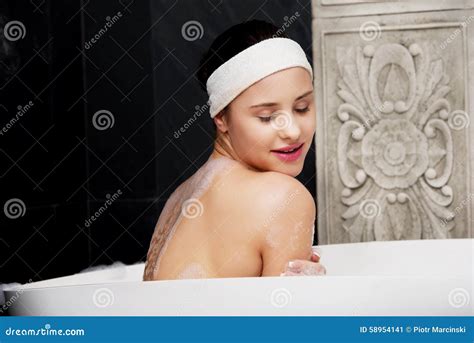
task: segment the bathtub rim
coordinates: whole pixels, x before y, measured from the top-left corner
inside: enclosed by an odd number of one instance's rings
[[[108,285],[138,283],[154,283],[173,282],[197,280],[208,280],[245,279],[260,279],[263,277],[234,277],[214,278],[192,279],[175,279],[163,280],[143,281],[143,279],[130,281],[121,279],[114,281],[109,279],[104,281],[98,281],[76,280],[78,279],[92,277],[99,274],[99,279],[103,279],[108,274],[112,275],[120,270],[125,270],[125,274],[132,273],[143,274],[144,267],[146,262],[142,261],[127,265],[123,264],[115,267],[103,269],[87,271],[69,275],[13,286],[2,290],[4,292],[13,292],[68,287],[78,287],[88,285]],[[348,246],[355,248],[365,245],[370,246],[374,246],[380,243],[388,245],[392,248],[397,245],[412,245],[439,244],[443,243],[454,244],[461,241],[468,243],[469,241],[474,248],[474,238],[452,238],[448,239],[437,239],[415,240],[393,241],[379,241],[317,245],[313,246],[323,250],[327,247],[338,249]],[[309,277],[365,277],[369,278],[373,277],[382,278],[417,278],[417,276],[411,275],[396,274],[386,275],[335,275],[313,276],[290,276],[294,278]],[[445,275],[420,275],[419,278],[459,278],[463,276],[462,274],[452,274],[447,276]],[[321,261],[324,265],[324,251]],[[281,276],[268,276],[264,278],[279,277]],[[64,284],[54,284],[58,282],[67,282]]]

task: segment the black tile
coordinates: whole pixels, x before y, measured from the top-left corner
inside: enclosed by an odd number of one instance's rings
[[[79,204],[72,204],[65,206],[55,206],[31,208],[26,208],[24,216],[17,219],[2,219],[2,223],[10,220],[9,224],[2,227],[2,239],[6,246],[7,255],[6,259],[2,259],[2,282],[25,282],[30,279],[34,281],[72,274],[85,267],[89,261],[88,248],[88,241],[86,235],[78,230],[75,224],[86,215],[86,206]]]
[[[92,258],[91,265],[109,264],[115,261],[120,261],[124,263],[129,264],[144,260],[149,246],[154,229],[160,213],[164,205],[164,201],[152,200],[120,201],[115,202],[94,221],[90,226],[91,237],[94,241],[91,246],[92,252]],[[101,206],[104,206],[104,202],[99,201],[91,203],[91,214],[100,210]]]

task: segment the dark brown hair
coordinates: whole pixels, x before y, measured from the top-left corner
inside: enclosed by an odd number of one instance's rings
[[[264,40],[277,37],[288,38],[279,28],[272,24],[261,20],[251,20],[233,26],[229,28],[221,34],[214,40],[209,49],[202,57],[200,63],[197,74],[198,79],[202,88],[207,94],[206,83],[210,75],[223,64],[237,54],[251,46]]]

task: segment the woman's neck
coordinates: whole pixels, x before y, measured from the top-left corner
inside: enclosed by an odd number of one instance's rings
[[[259,172],[261,171],[247,164],[243,161],[240,159],[231,146],[231,145],[218,139],[217,138],[214,144],[214,148],[209,158],[209,160],[213,160],[218,158],[225,157],[233,160],[237,162],[246,168],[255,171]]]

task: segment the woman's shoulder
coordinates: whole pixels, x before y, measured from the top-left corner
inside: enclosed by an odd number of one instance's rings
[[[310,209],[315,207],[313,196],[308,190],[300,181],[293,177],[282,173],[271,171],[259,172],[248,169],[238,163],[232,163],[230,168],[226,168],[220,172],[211,189],[212,197],[219,203],[229,206],[238,212],[245,211],[247,212],[255,210],[259,211],[263,208],[270,208],[286,202],[290,201],[305,209]]]
[[[308,190],[300,181],[293,177],[282,173],[270,171],[261,173],[254,178],[252,182],[254,186],[250,189],[255,193],[256,198],[263,198],[263,200],[268,200],[268,194],[270,194],[276,201],[284,199],[290,198],[300,201],[314,203],[314,200],[311,194]]]
[[[316,212],[315,202],[313,196],[301,182],[292,176],[276,172],[257,172],[241,169],[235,169],[233,173],[221,179],[213,191],[212,203],[217,212],[222,214],[226,219],[227,223],[236,225],[229,225],[236,241],[241,237],[253,238],[256,248],[261,252],[268,243],[272,247],[280,246],[279,242],[283,242],[300,237],[303,243],[312,244],[311,230],[314,224]],[[295,241],[293,245],[297,247],[305,245]]]
[[[300,181],[288,175],[276,172],[266,172],[258,176],[249,189],[250,195],[248,204],[242,204],[247,210],[248,215],[252,218],[253,226],[260,233],[256,236],[258,243],[259,251],[267,256],[275,249],[281,253],[283,249],[290,249],[286,252],[295,258],[301,254],[305,256],[312,243],[312,232],[316,214],[316,208],[313,196]]]
[[[237,211],[245,211],[248,213],[257,212],[256,215],[261,214],[267,214],[275,209],[284,206],[290,202],[295,206],[306,212],[311,212],[315,211],[315,204],[313,196],[308,190],[300,181],[293,177],[282,173],[270,171],[266,172],[257,172],[246,170],[240,170],[234,175],[235,179],[229,180],[229,186],[228,193],[233,199],[233,204]]]

